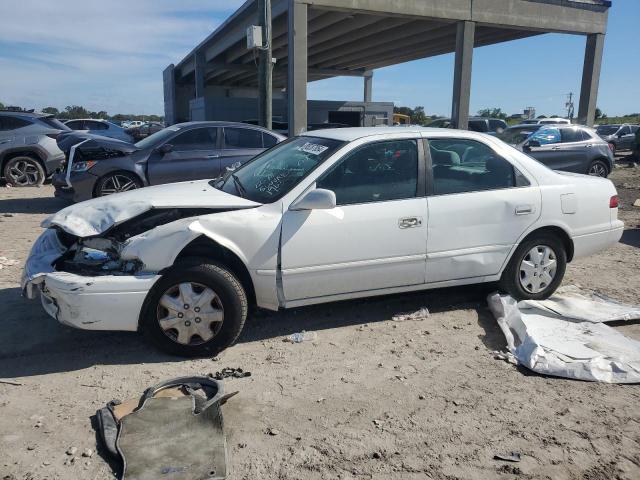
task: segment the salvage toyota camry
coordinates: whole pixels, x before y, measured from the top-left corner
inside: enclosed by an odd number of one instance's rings
[[[619,240],[624,226],[617,218],[618,197],[610,180],[552,170],[495,138],[472,132],[449,130],[376,128],[323,130],[288,139],[219,179],[162,185],[91,200],[61,210],[43,222],[44,231],[33,247],[24,269],[23,290],[29,299],[39,295],[46,311],[62,323],[83,329],[140,331],[166,352],[195,357],[212,354],[232,344],[240,334],[251,307],[276,310],[331,301],[457,285],[499,281],[502,289],[519,299],[546,299],[560,285],[568,261],[603,250]]]

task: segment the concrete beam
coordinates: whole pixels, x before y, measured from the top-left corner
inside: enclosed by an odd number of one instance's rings
[[[436,19],[443,18],[454,20],[470,20],[472,0],[430,0],[426,1],[406,0],[300,0],[300,2],[306,3],[316,8],[323,8],[337,11],[356,12],[373,14],[378,13],[386,16],[427,17]]]
[[[174,64],[170,64],[163,72],[164,109],[165,123],[168,126],[176,123],[176,93],[175,70]]]
[[[593,127],[595,120],[595,112],[597,105],[597,98],[605,35],[601,34],[592,34],[587,36],[586,43],[580,96],[578,118],[579,122]]]
[[[460,129],[467,129],[469,113],[472,64],[473,52],[475,38],[475,22],[463,21],[457,24],[456,43],[453,92],[452,105],[452,112],[451,116],[453,125]]]
[[[288,70],[288,120],[290,137],[301,134],[306,130],[307,122],[307,47],[308,8],[306,4],[299,3],[295,0],[289,0],[288,17],[289,21],[288,32],[288,57],[289,61]]]
[[[195,61],[195,67],[194,71],[195,79],[195,92],[196,98],[200,97],[204,97],[204,93],[206,74],[206,63],[203,52],[199,51],[195,53],[194,63]]]
[[[364,77],[364,93],[363,102],[372,102],[373,78],[373,71],[367,71]]]

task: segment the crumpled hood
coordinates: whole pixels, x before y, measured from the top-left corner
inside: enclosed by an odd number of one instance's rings
[[[66,207],[43,221],[41,225],[44,229],[55,225],[74,236],[85,237],[99,235],[112,227],[154,208],[209,208],[216,209],[249,208],[261,205],[252,201],[228,194],[216,189],[209,185],[209,180],[197,180],[149,187],[97,198]]]
[[[80,150],[89,154],[101,149],[106,149],[120,152],[123,154],[129,154],[140,149],[131,143],[116,139],[88,133],[85,131],[73,131],[63,133],[57,137],[57,142],[58,146],[63,152],[68,153],[72,146],[81,142],[85,142],[80,148]]]

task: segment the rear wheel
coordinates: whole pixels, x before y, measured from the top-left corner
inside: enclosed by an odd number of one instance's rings
[[[179,356],[194,357],[214,355],[234,343],[241,332],[247,316],[248,304],[244,289],[235,276],[226,267],[189,260],[175,266],[160,279],[150,292],[143,307],[141,322],[142,331],[148,339],[165,352]]]
[[[597,176],[605,178],[609,175],[609,169],[607,165],[604,161],[600,160],[594,160],[589,166],[587,174],[593,176]]]
[[[39,186],[43,184],[46,175],[42,166],[39,161],[31,157],[25,156],[18,156],[7,161],[3,172],[6,181],[11,185],[16,187]]]
[[[565,247],[562,242],[557,236],[547,233],[540,233],[524,241],[516,250],[502,276],[500,287],[518,300],[533,299],[539,300],[547,298],[558,288],[564,276],[567,260]]]
[[[99,179],[95,188],[95,196],[97,197],[110,195],[115,193],[119,193],[141,188],[143,185],[139,178],[132,173],[124,172],[116,172],[107,175]]]

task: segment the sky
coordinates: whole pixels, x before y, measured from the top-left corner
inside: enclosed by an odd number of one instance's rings
[[[81,105],[93,111],[105,110],[110,113],[163,114],[162,70],[169,64],[178,62],[242,4],[240,0],[0,0],[0,103],[38,109],[51,106],[61,109],[68,105]],[[539,114],[563,114],[567,93],[574,92],[576,113],[584,54],[585,36],[546,34],[540,36],[474,49],[470,112],[497,107],[509,114],[522,112],[525,107],[534,106]],[[640,0],[613,0],[606,39],[600,84],[598,106],[609,116],[640,112],[640,43],[637,39],[640,26]],[[376,70],[374,76],[373,101],[392,101],[398,106],[424,106],[428,115],[450,115],[453,77],[453,53]],[[361,100],[363,93],[362,78],[343,77],[309,83],[309,99],[340,100]]]

